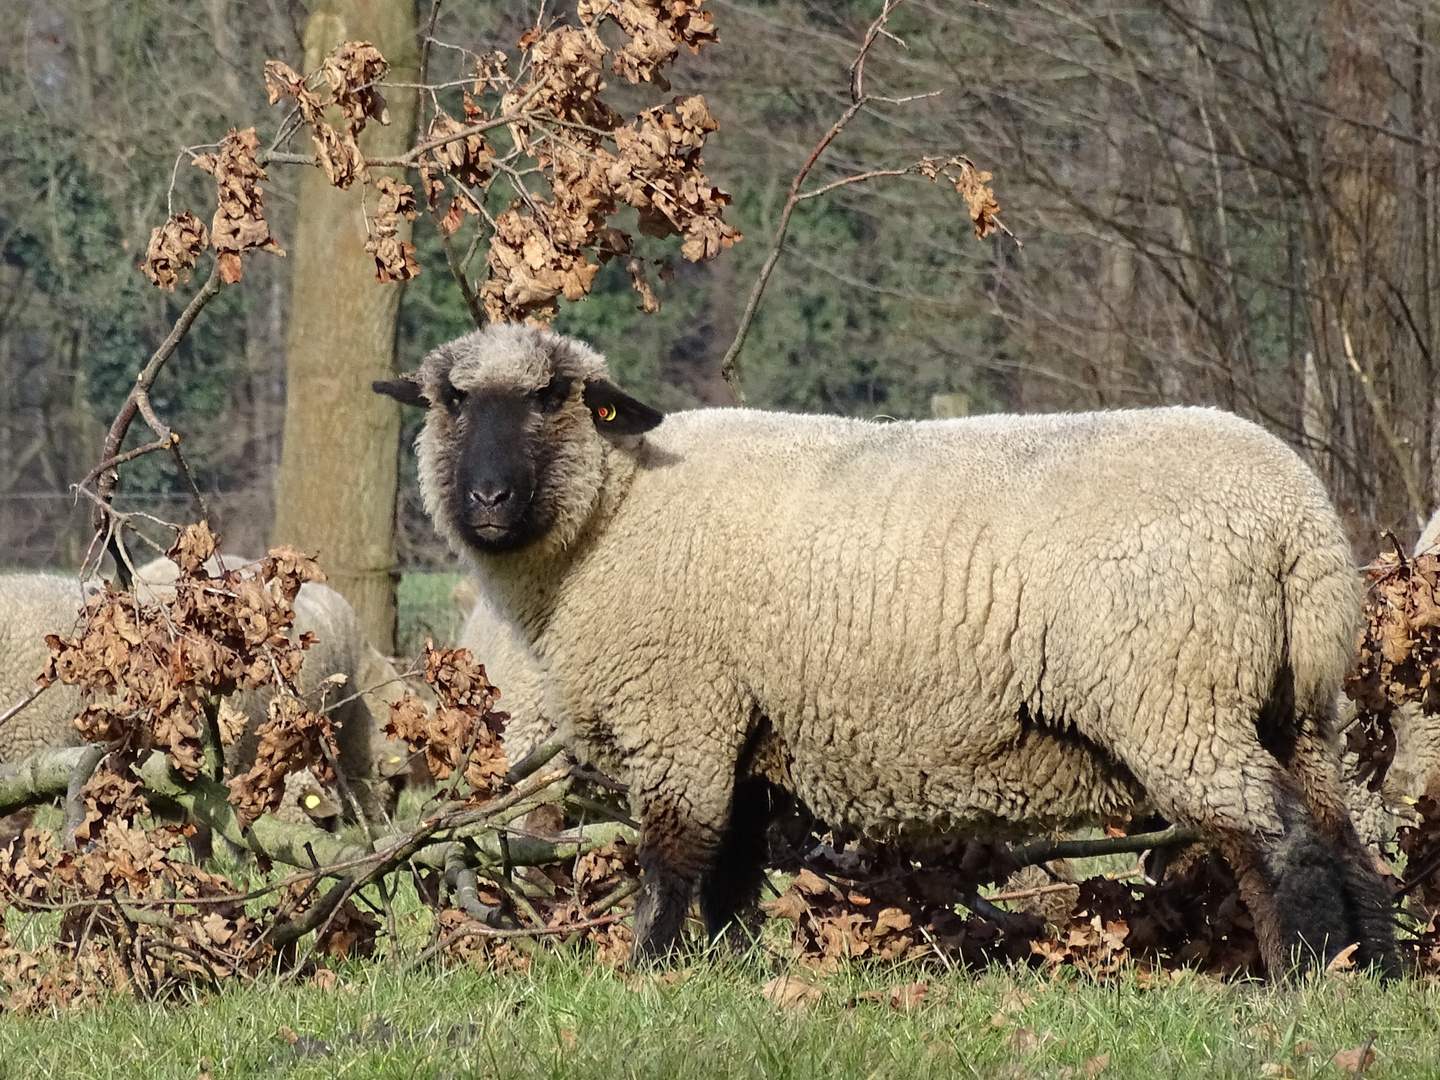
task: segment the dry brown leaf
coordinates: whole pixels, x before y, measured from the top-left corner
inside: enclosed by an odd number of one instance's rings
[[[1352,1075],[1363,1068],[1367,1068],[1376,1061],[1377,1055],[1374,1049],[1367,1045],[1338,1052],[1332,1058],[1333,1063],[1343,1071]]]
[[[210,245],[209,235],[203,223],[190,211],[186,210],[171,216],[164,225],[152,230],[145,258],[140,267],[153,284],[172,292],[177,283],[187,282],[200,252]]]
[[[285,254],[272,236],[263,209],[263,192],[258,183],[268,177],[256,160],[258,141],[255,128],[231,129],[215,155],[204,155],[194,159],[193,164],[215,176],[218,190],[217,208],[210,228],[210,242],[220,255],[222,279],[228,283],[238,282],[243,274],[239,254],[250,250],[264,250],[279,255]]]
[[[1327,963],[1325,970],[1328,975],[1352,970],[1355,966],[1354,955],[1359,947],[1359,943],[1354,943],[1341,950]]]
[[[991,173],[978,170],[967,160],[962,160],[954,184],[956,190],[966,202],[974,227],[974,234],[977,239],[984,239],[998,229],[997,216],[1001,209],[988,183],[992,178]]]
[[[636,258],[631,258],[627,264],[627,271],[631,277],[632,286],[641,298],[641,310],[647,313],[653,313],[660,310],[661,305],[647,277],[644,262]]]
[[[761,991],[762,995],[772,1002],[780,1010],[788,1012],[803,1012],[824,995],[821,987],[794,974],[785,974],[772,979],[765,984]]]

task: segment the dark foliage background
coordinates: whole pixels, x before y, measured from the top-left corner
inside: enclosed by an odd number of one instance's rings
[[[988,171],[1014,234],[977,243],[952,190],[912,177],[849,186],[801,205],[740,362],[750,403],[765,407],[909,419],[937,412],[1095,408],[1173,402],[1222,405],[1258,419],[1308,454],[1346,514],[1362,557],[1388,528],[1407,542],[1440,490],[1440,260],[1436,246],[1436,12],[1422,0],[1144,0],[1140,4],[999,0],[985,5],[918,1],[899,8],[889,26],[899,38],[873,53],[868,78],[881,98],[941,90],[923,102],[871,104],[831,147],[813,182],[960,150]],[[186,296],[155,291],[133,266],[170,201],[208,213],[205,175],[174,160],[177,151],[238,125],[274,130],[259,73],[266,57],[301,66],[306,5],[289,0],[0,0],[6,33],[0,41],[0,542],[9,565],[75,565],[89,537],[88,514],[66,491],[94,462],[107,420]],[[620,259],[605,268],[591,298],[562,308],[557,328],[593,340],[628,387],[666,409],[729,401],[718,371],[796,168],[848,101],[848,67],[875,3],[713,0],[721,44],[675,66],[674,94],[702,92],[722,126],[705,152],[710,175],[736,199],[727,216],[747,239],[712,263],[688,264],[651,240],[661,312],[642,315]],[[244,282],[212,303],[157,386],[156,403],[179,431],[231,548],[260,551],[269,533],[283,409],[288,262],[266,256],[248,260]],[[399,346],[402,367],[472,325],[424,214],[414,231],[423,272],[404,293]],[[474,49],[515,41],[535,16],[528,1],[448,4],[436,35]],[[152,454],[127,470],[119,504],[179,517],[184,496],[168,458]],[[411,462],[401,497],[402,561],[411,568],[447,563],[418,506]],[[290,230],[298,173],[275,166],[265,199],[282,245]],[[436,49],[432,77],[457,77],[471,67],[459,51]]]

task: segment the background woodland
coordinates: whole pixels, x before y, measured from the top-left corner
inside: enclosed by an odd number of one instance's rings
[[[745,393],[753,406],[883,417],[1187,403],[1220,405],[1256,419],[1307,453],[1343,510],[1363,559],[1392,531],[1407,547],[1440,492],[1440,243],[1437,199],[1440,6],[1424,0],[1146,0],[1128,5],[1060,0],[995,0],[987,5],[919,0],[897,7],[865,73],[874,97],[811,173],[811,184],[960,151],[990,173],[1008,228],[978,243],[953,191],[914,175],[849,185],[800,205],[742,355]],[[0,41],[0,539],[9,565],[77,565],[92,534],[90,512],[67,489],[97,461],[106,425],[188,294],[156,291],[135,267],[170,201],[209,218],[214,182],[175,154],[252,124],[271,132],[284,113],[268,104],[260,69],[271,58],[305,71],[306,23],[326,5],[277,0],[0,0],[7,32]],[[719,371],[797,168],[849,101],[849,66],[875,3],[713,0],[719,42],[667,71],[674,95],[701,93],[721,127],[703,148],[707,174],[735,198],[725,215],[747,238],[709,263],[681,260],[676,242],[639,238],[662,309],[644,314],[621,258],[606,264],[585,301],[562,304],[556,328],[594,341],[628,389],[666,409],[731,401]],[[151,398],[186,441],[188,459],[231,551],[262,551],[275,534],[295,260],[258,255],[197,321]],[[428,216],[413,224],[420,275],[400,290],[394,366],[411,368],[429,348],[473,326]],[[447,5],[436,41],[512,47],[536,18],[531,0]],[[410,454],[400,452],[397,563],[405,569],[444,569],[449,559],[420,511]],[[177,517],[189,495],[169,456],[154,454],[128,466],[116,506]],[[291,246],[304,169],[271,167],[265,211],[282,246]],[[474,58],[436,47],[429,81],[464,78]],[[346,461],[307,460],[311,481],[344,486]],[[400,442],[408,442],[420,418],[406,416]],[[638,93],[615,78],[615,100]]]

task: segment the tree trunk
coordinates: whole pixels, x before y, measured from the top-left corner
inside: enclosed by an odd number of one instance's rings
[[[393,568],[399,422],[398,404],[371,391],[371,381],[392,376],[400,286],[376,283],[374,258],[362,249],[366,238],[359,185],[346,192],[331,187],[320,169],[308,170],[301,183],[292,252],[293,268],[287,354],[286,407],[273,539],[317,552],[330,583],[349,599],[371,641],[384,652],[393,649],[396,616]],[[416,82],[418,65],[414,0],[320,0],[312,9],[306,32],[306,71],[316,70],[327,51],[344,41],[370,40],[391,63],[389,81]],[[391,125],[371,124],[360,139],[367,155],[397,154],[410,145],[415,123],[415,92],[386,89]]]

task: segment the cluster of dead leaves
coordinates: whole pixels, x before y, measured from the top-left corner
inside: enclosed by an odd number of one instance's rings
[[[823,843],[812,848],[787,892],[763,907],[769,915],[792,922],[791,945],[803,965],[825,971],[835,970],[845,959],[916,960],[942,955],[982,964],[995,959],[1018,960],[1029,955],[1029,937],[1041,932],[1041,920],[1019,916],[1006,928],[957,914],[957,901],[973,893],[978,883],[1006,876],[1003,846],[978,843],[950,844],[919,859],[897,848],[861,843],[841,852]]]
[[[618,839],[569,863],[558,862],[516,869],[515,881],[506,888],[493,880],[477,878],[477,900],[523,931],[541,931],[545,937],[584,940],[594,947],[597,963],[617,968],[629,958],[632,942],[630,927],[619,920],[629,913],[629,899],[606,905],[607,916],[596,918],[593,910],[620,890],[633,887],[639,873],[636,847]],[[504,931],[498,934],[467,912],[454,907],[440,907],[437,926],[448,959],[497,970],[528,969],[533,942]],[[554,834],[562,829],[560,809],[549,803],[540,809],[554,816]],[[438,899],[438,893],[421,881],[418,892]],[[522,906],[513,899],[518,888],[527,896]],[[533,813],[527,821],[535,829]]]
[[[1095,878],[1061,890],[1046,886],[1002,894],[1014,898],[1064,897],[1062,904],[1049,906],[1045,919],[1028,912],[1008,912],[1003,922],[958,913],[982,883],[1012,878],[1003,846],[971,843],[925,853],[923,860],[897,850],[867,845],[840,854],[822,844],[813,849],[787,891],[764,909],[772,916],[792,923],[791,946],[803,966],[824,971],[834,970],[846,959],[914,960],[935,959],[977,968],[995,962],[1028,963],[1050,969],[1075,968],[1095,978],[1111,977],[1132,961],[1153,968],[1191,967],[1218,974],[1259,973],[1259,954],[1252,924],[1226,865],[1217,855],[1200,850],[1159,885]]]
[[[1440,556],[1429,553],[1410,558],[1387,552],[1366,568],[1368,590],[1364,610],[1365,622],[1358,645],[1358,659],[1346,679],[1345,692],[1355,702],[1356,716],[1345,732],[1347,751],[1356,756],[1355,780],[1379,791],[1396,754],[1397,742],[1391,716],[1398,705],[1416,702],[1428,716],[1440,712],[1440,599],[1435,591],[1440,582]]]
[[[154,284],[171,292],[177,283],[187,282],[200,252],[211,246],[217,253],[221,277],[227,284],[240,281],[243,275],[241,253],[258,249],[284,256],[264,217],[263,192],[258,184],[268,176],[257,160],[258,138],[254,128],[232,129],[214,154],[198,155],[191,163],[214,176],[217,186],[217,206],[209,232],[189,209],[172,215],[164,225],[153,228],[141,269]]]
[[[201,221],[188,209],[170,217],[165,224],[153,229],[141,268],[155,285],[172,292],[176,284],[187,282],[200,252],[209,247],[209,232]]]
[[[384,732],[407,743],[412,751],[424,754],[431,776],[442,782],[459,768],[472,788],[471,797],[477,800],[488,799],[502,787],[508,768],[501,737],[508,714],[492,711],[500,692],[486,679],[483,666],[476,664],[470,650],[438,648],[427,638],[424,657],[424,676],[439,698],[439,705],[433,711],[411,693],[393,704]]]
[[[1440,714],[1440,593],[1440,554],[1422,554],[1409,559],[1388,552],[1366,568],[1369,590],[1357,664],[1347,679],[1345,690],[1363,713],[1385,715],[1404,702],[1418,702],[1426,715]]]
[[[419,268],[414,256],[415,249],[412,244],[399,238],[399,219],[413,221],[417,215],[413,187],[383,176],[376,185],[380,195],[379,203],[372,220],[372,231],[365,244],[365,250],[374,256],[377,267],[377,281],[384,282],[409,280],[418,274]]]
[[[583,26],[593,28],[604,18],[613,21],[630,39],[612,55],[611,70],[631,83],[653,82],[667,91],[670,87],[660,72],[675,59],[682,45],[697,54],[702,44],[719,40],[711,13],[703,10],[703,3],[692,0],[579,0],[577,14]]]
[[[293,602],[303,582],[324,580],[318,565],[292,548],[278,548],[252,567],[210,574],[205,564],[216,555],[217,541],[205,522],[186,527],[168,553],[180,571],[166,599],[143,599],[109,585],[87,601],[78,637],[46,636],[51,651],[41,682],[57,680],[81,687],[86,707],[74,723],[86,740],[107,745],[111,772],[99,771],[86,789],[88,797],[101,798],[99,787],[158,748],[188,780],[207,768],[218,774],[222,750],[243,734],[245,718],[222,699],[240,689],[274,688],[269,717],[258,732],[259,748],[252,770],[230,780],[231,798],[246,825],[260,814],[277,808],[284,794],[284,774],[309,767],[320,780],[330,779],[336,747],[328,718],[312,712],[296,694],[294,682],[313,636],[287,637],[294,620]]]
[[[42,950],[22,953],[0,937],[0,985],[5,1007],[19,1012],[94,1002],[114,992],[157,997],[189,983],[216,986],[225,978],[256,975],[275,955],[263,938],[268,921],[251,916],[230,881],[171,854],[192,829],[169,826],[149,830],[137,828],[119,816],[90,823],[88,847],[81,851],[62,847],[51,832],[29,829],[0,854],[0,916],[6,911],[33,912],[59,908],[64,912],[56,939]]]
[[[353,41],[340,44],[324,59],[318,72],[306,79],[281,61],[267,61],[264,74],[270,105],[291,97],[303,121],[311,127],[316,160],[334,186],[347,190],[357,179],[367,183],[369,175],[365,158],[357,139],[371,118],[386,126],[390,121],[384,99],[374,84],[388,73],[388,62],[370,42]],[[339,109],[342,129],[338,131],[323,117],[326,107]],[[324,100],[309,85],[323,81],[330,91]]]
[[[639,211],[641,231],[653,236],[683,236],[682,255],[692,261],[710,259],[741,237],[721,216],[731,197],[708,181],[700,153],[707,135],[719,127],[698,94],[643,111],[629,126],[603,99],[602,65],[609,54],[611,70],[634,82],[648,81],[666,87],[659,70],[674,59],[681,44],[694,51],[715,37],[711,14],[686,0],[617,0],[579,4],[581,26],[529,31],[520,43],[526,54],[521,68],[529,77],[516,81],[501,99],[501,112],[521,116],[509,126],[519,146],[532,155],[551,190],[548,200],[531,191],[497,216],[487,258],[488,277],[478,291],[488,317],[495,321],[546,320],[554,316],[559,295],[575,301],[589,292],[600,264],[632,250],[633,238],[609,222],[622,205]],[[658,302],[642,271],[630,271],[645,310],[657,310]],[[628,40],[612,52],[599,35],[600,22],[611,20]]]

